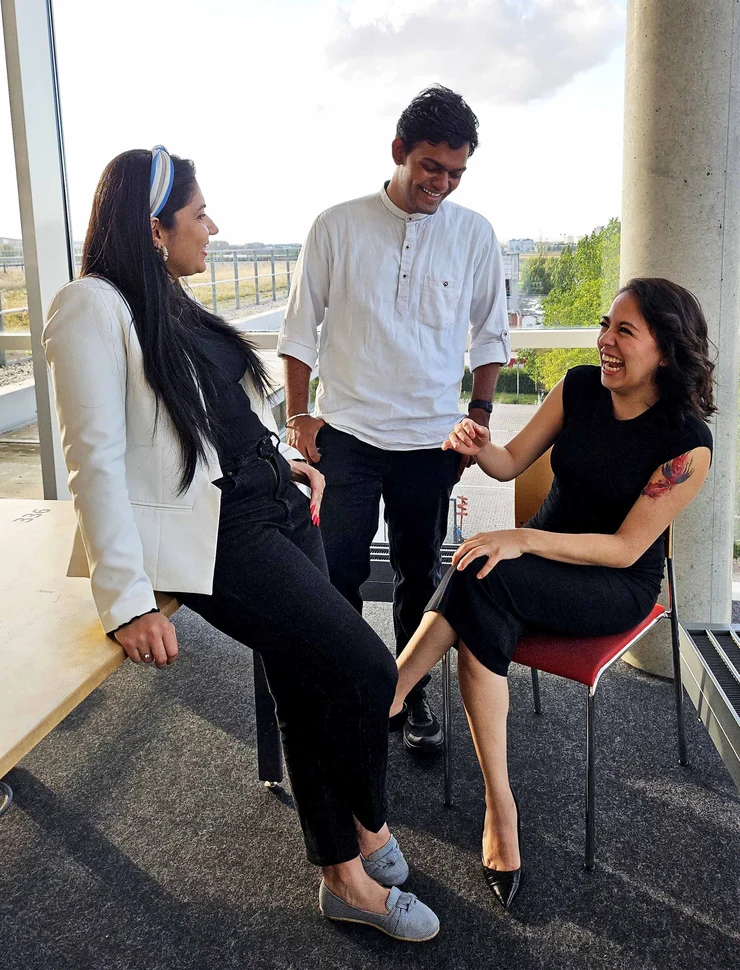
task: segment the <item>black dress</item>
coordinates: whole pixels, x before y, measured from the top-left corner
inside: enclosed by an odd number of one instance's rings
[[[481,560],[460,572],[451,568],[426,609],[441,612],[479,661],[496,674],[505,675],[518,639],[526,633],[539,630],[578,637],[619,633],[641,622],[658,599],[663,572],[663,546],[660,537],[633,566],[623,569],[562,563],[529,554],[499,563],[482,581],[476,578]],[[712,447],[712,435],[705,422],[690,414],[681,414],[662,400],[634,419],[622,421],[614,417],[610,392],[601,384],[599,366],[579,366],[567,372],[563,389],[564,426],[552,449],[553,484],[544,504],[527,526],[553,532],[615,534],[657,467],[698,446]]]

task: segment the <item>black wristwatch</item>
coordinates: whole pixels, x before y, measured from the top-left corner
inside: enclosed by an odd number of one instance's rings
[[[468,413],[473,409],[479,409],[484,410],[490,414],[493,410],[493,406],[491,402],[483,399],[478,399],[474,400],[471,400],[468,405]]]

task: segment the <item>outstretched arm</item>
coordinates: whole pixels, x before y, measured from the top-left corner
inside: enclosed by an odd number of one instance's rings
[[[566,534],[533,529],[519,529],[482,533],[469,539],[459,547],[453,558],[453,564],[462,570],[476,559],[485,556],[488,560],[477,576],[482,579],[500,560],[517,558],[525,552],[557,561],[582,565],[596,565],[625,568],[634,564],[677,516],[686,508],[699,492],[708,474],[711,454],[707,447],[698,447],[673,459],[656,469],[618,531],[614,535],[596,534]]]
[[[489,429],[465,417],[454,429],[441,447],[445,450],[453,450],[463,455],[473,455],[478,464],[487,475],[500,481],[511,481],[549,449],[562,429],[564,420],[562,386],[562,379],[552,390],[523,430],[504,446],[494,445],[490,440]]]

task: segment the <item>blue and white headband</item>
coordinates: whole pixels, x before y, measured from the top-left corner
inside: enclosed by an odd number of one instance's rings
[[[163,146],[159,145],[152,148],[152,157],[150,181],[150,217],[154,218],[159,214],[166,204],[172,188],[174,176],[174,167],[171,157]]]

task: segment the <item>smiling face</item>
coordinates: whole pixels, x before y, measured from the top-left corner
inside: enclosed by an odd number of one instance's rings
[[[456,189],[465,170],[469,151],[469,143],[455,150],[445,141],[435,145],[423,141],[407,152],[401,139],[393,140],[392,151],[396,169],[387,190],[389,197],[394,204],[407,213],[434,214],[444,199]]]
[[[617,295],[608,313],[601,321],[601,332],[597,341],[601,362],[601,383],[614,394],[625,397],[636,397],[649,406],[658,400],[659,395],[656,379],[658,368],[662,362],[662,355],[658,344],[641,312],[638,301],[630,292]]]
[[[175,213],[173,227],[168,231],[157,218],[152,219],[152,234],[155,246],[166,245],[169,254],[167,268],[171,275],[176,278],[204,273],[206,266],[207,246],[209,237],[218,233],[218,228],[205,212],[205,201],[201,191],[196,182],[194,193],[189,202]]]

